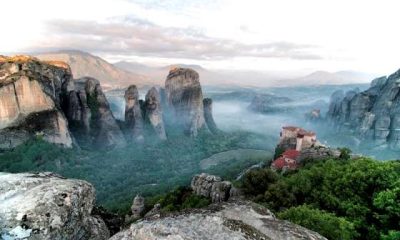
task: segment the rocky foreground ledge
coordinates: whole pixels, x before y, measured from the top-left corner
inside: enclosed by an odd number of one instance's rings
[[[230,201],[211,205],[206,209],[201,209],[191,210],[179,213],[172,213],[165,216],[150,217],[132,225],[127,229],[113,236],[110,240],[128,240],[132,239],[139,240],[176,239],[213,239],[258,240],[265,239],[278,240],[282,239],[289,240],[295,240],[306,239],[313,240],[326,239],[319,234],[289,222],[276,219],[274,215],[267,209],[257,204],[251,202],[238,200],[230,200]]]
[[[52,173],[24,173],[18,174],[0,173],[0,239],[31,239],[35,240],[52,239],[92,239],[101,240],[109,238],[109,232],[103,220],[98,217],[91,215],[95,198],[95,191],[93,186],[89,183],[85,181],[72,179],[67,179]]]
[[[0,239],[38,239],[75,239],[84,240],[89,239],[98,240],[109,239],[110,234],[104,221],[98,216],[93,216],[92,211],[95,199],[95,190],[91,184],[81,180],[67,179],[52,173],[24,173],[18,174],[0,173]],[[313,240],[326,239],[319,234],[289,222],[276,219],[274,215],[267,209],[257,204],[239,199],[230,198],[228,202],[215,203],[204,209],[193,209],[177,213],[157,213],[146,217],[131,225],[126,229],[114,235],[111,240],[193,239],[252,239],[256,240],[263,239],[308,239]]]

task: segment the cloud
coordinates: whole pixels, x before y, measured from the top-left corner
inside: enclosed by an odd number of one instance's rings
[[[166,58],[180,58],[206,60],[209,59],[227,59],[237,57],[277,58],[314,60],[323,58],[313,52],[316,46],[286,42],[282,41],[257,44],[248,44],[230,39],[223,39],[210,37],[205,34],[201,30],[193,28],[167,27],[160,26],[146,20],[128,17],[116,18],[106,22],[71,20],[54,20],[47,22],[47,27],[48,33],[47,39],[36,44],[33,48],[34,50],[44,51],[62,49],[78,49],[91,52],[124,55],[148,56]]]

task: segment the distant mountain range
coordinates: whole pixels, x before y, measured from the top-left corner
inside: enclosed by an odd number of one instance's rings
[[[122,61],[112,64],[99,57],[90,54],[85,52],[72,50],[64,50],[55,52],[35,54],[36,57],[43,60],[57,60],[66,62],[70,65],[75,78],[87,76],[91,76],[100,80],[105,89],[123,88],[135,83],[138,87],[150,85],[163,85],[168,72],[172,65],[161,67],[156,67],[134,62]],[[282,73],[272,72],[245,71],[231,70],[209,70],[197,65],[176,64],[172,66],[177,66],[195,69],[200,75],[202,85],[245,86],[276,87],[294,86],[315,85],[335,85],[370,82],[376,75],[352,71],[329,72],[323,71],[317,71],[305,76],[291,77],[285,77]]]
[[[136,84],[140,86],[142,85],[155,83],[148,76],[124,70],[115,66],[101,58],[85,52],[67,50],[69,51],[62,51],[38,54],[34,56],[42,60],[57,60],[67,62],[70,66],[75,79],[87,76],[90,76],[100,80],[104,89],[117,88],[125,87],[131,84]]]

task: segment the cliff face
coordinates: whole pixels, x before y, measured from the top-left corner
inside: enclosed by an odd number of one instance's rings
[[[203,100],[203,96],[198,73],[192,69],[180,68],[175,68],[170,71],[165,83],[166,96],[170,110],[173,112],[172,116],[177,124],[181,126],[186,134],[192,136],[197,136],[199,129],[205,127]]]
[[[83,139],[85,140],[89,140],[89,144],[97,146],[113,147],[116,146],[124,146],[126,142],[121,130],[116,121],[112,113],[108,102],[97,79],[86,77],[74,81],[75,90],[69,93],[70,98],[69,102],[74,103],[69,106],[69,109],[73,109],[72,116],[79,116],[78,121],[77,128],[71,128],[73,133],[82,134],[86,134]],[[75,99],[80,99],[77,103]]]
[[[217,133],[218,131],[218,129],[213,117],[212,110],[212,99],[210,98],[206,98],[203,100],[204,110],[204,117],[207,125],[209,129],[212,133]]]
[[[143,118],[141,109],[139,101],[139,95],[137,87],[134,85],[132,85],[128,87],[128,88],[125,92],[125,96],[124,94],[125,100],[125,122],[129,132],[130,130],[129,136],[131,136],[134,140],[138,141],[142,141],[144,137],[143,134]]]
[[[361,136],[368,139],[372,139],[378,144],[382,144],[396,149],[400,149],[400,70],[387,77],[383,77],[373,80],[369,89],[363,92],[350,91],[345,94],[337,92],[332,95],[329,111],[327,115],[328,119],[337,126],[352,129]]]
[[[68,147],[72,147],[72,139],[68,130],[68,125],[63,113],[60,110],[60,95],[62,83],[70,79],[72,76],[68,67],[57,64],[39,62],[39,61],[33,58],[25,56],[19,56],[17,57],[0,57],[0,148],[11,148],[38,134],[42,136],[47,141],[60,144]]]
[[[144,105],[145,118],[147,122],[148,121],[159,138],[163,140],[167,139],[164,124],[162,108],[161,103],[161,98],[160,94],[157,89],[154,87],[150,89],[146,95]]]
[[[111,112],[107,101],[98,81],[88,77],[77,80],[73,80],[69,66],[61,62],[44,62],[28,56],[0,57],[0,149],[9,149],[39,135],[46,141],[68,147],[72,147],[73,141],[72,135],[81,143],[93,144],[97,146],[120,146],[125,144],[125,139]]]
[[[0,238],[9,239],[30,239],[34,240],[39,239],[84,239],[102,240],[108,239],[109,232],[103,220],[97,216],[92,216],[91,213],[95,199],[95,191],[92,185],[85,181],[79,180],[66,179],[51,173],[40,173],[32,174],[26,173],[18,174],[0,173]]]

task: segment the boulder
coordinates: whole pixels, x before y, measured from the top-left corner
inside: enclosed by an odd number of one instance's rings
[[[167,138],[165,130],[162,110],[161,103],[161,98],[159,93],[155,87],[152,87],[148,92],[145,97],[144,107],[145,117],[146,121],[150,123],[151,126],[155,132],[158,137],[163,140],[166,140]]]
[[[47,141],[67,147],[72,147],[72,140],[65,117],[60,107],[61,101],[60,96],[62,83],[72,78],[68,65],[41,62],[34,58],[27,56],[6,57],[0,56],[0,147],[5,149],[12,148],[40,134]]]
[[[199,79],[199,74],[194,70],[186,68],[174,68],[170,70],[165,82],[165,91],[168,104],[168,111],[172,112],[170,121],[177,124],[179,128],[181,128],[185,134],[193,137],[197,136],[198,132],[201,128],[206,127],[204,118],[203,95]]]
[[[213,133],[218,133],[218,129],[213,117],[212,110],[212,99],[210,98],[205,98],[204,100],[203,98],[204,112],[204,117],[209,130]]]
[[[143,118],[141,108],[139,101],[139,95],[137,87],[134,85],[132,85],[127,88],[124,95],[125,99],[125,122],[129,131],[131,132],[131,138],[137,141],[143,141],[144,138],[143,133]]]
[[[153,217],[133,224],[127,229],[113,236],[110,240],[126,240],[130,239],[141,240],[184,239],[210,239],[229,240],[233,239],[242,240],[276,239],[305,240],[318,240],[327,239],[317,233],[286,221],[279,220],[267,209],[257,204],[244,201],[231,201],[212,205],[206,209],[189,210],[182,213],[169,214],[159,217]]]
[[[193,176],[191,183],[191,187],[195,194],[205,197],[210,198],[214,203],[217,202],[227,201],[229,199],[232,186],[231,182],[227,181],[223,181],[220,177],[204,173]]]
[[[0,173],[0,232],[2,239],[30,239],[34,240],[55,239],[88,239],[99,240],[108,239],[109,232],[105,224],[101,218],[91,215],[91,213],[95,199],[95,191],[92,185],[85,181],[71,179],[67,179],[51,173],[24,173],[18,174]]]

